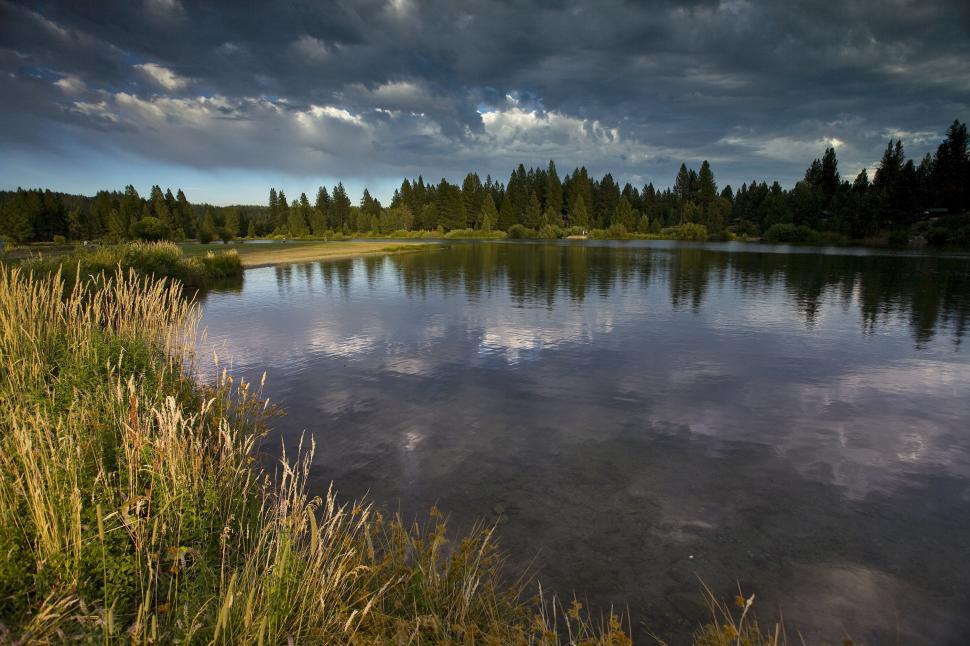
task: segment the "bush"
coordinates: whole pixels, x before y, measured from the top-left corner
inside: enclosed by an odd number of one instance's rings
[[[52,242],[56,245],[61,245],[66,244],[67,241],[64,235],[54,235],[52,239]]]
[[[473,229],[455,229],[448,232],[444,235],[444,239],[504,239],[506,236],[506,232],[495,230],[486,231]]]
[[[706,241],[708,238],[708,231],[705,225],[694,223],[686,223],[676,226],[663,228],[660,232],[661,237],[669,239],[685,241]]]
[[[198,234],[199,243],[204,244],[208,244],[212,241],[214,237],[214,233],[210,229],[206,228],[201,228]]]
[[[64,277],[72,282],[78,273],[83,280],[102,273],[113,274],[117,268],[134,271],[137,275],[176,279],[188,287],[203,287],[216,280],[241,277],[243,269],[240,258],[234,249],[217,253],[209,252],[205,257],[186,257],[177,245],[165,242],[147,243],[137,243],[79,249],[69,255],[50,258],[43,257],[24,261],[23,266],[31,272],[39,274],[52,274],[63,268]]]
[[[753,237],[759,236],[760,231],[758,225],[752,221],[748,220],[740,220],[734,227],[734,231],[738,236]]]
[[[970,224],[969,224],[952,231],[950,236],[949,243],[952,245],[965,248],[970,246]]]
[[[131,228],[131,233],[133,237],[146,241],[157,241],[167,239],[170,235],[169,227],[159,219],[154,217],[149,216],[141,219],[133,224]]]
[[[849,244],[849,238],[845,235],[836,231],[825,231],[818,233],[817,241],[819,244],[832,245],[836,246]]]
[[[766,230],[763,236],[763,240],[773,243],[818,243],[820,236],[816,231],[804,225],[800,225],[796,226],[789,223],[779,223],[773,225]]]
[[[606,231],[608,237],[612,239],[626,239],[628,236],[628,231],[624,224],[617,223],[610,225]]]
[[[542,239],[557,239],[563,237],[563,229],[555,225],[546,224],[540,228],[537,234],[537,238]]]
[[[950,236],[950,232],[948,229],[941,227],[932,227],[928,232],[926,236],[927,241],[931,246],[940,247],[946,246],[949,242]]]
[[[894,229],[890,234],[888,238],[888,242],[891,246],[902,247],[908,245],[910,237],[908,231],[904,229]]]
[[[510,226],[506,236],[510,239],[534,239],[537,237],[538,233],[533,229],[528,228],[520,224],[515,224]]]

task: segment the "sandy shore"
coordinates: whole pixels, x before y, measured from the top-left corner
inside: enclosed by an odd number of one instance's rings
[[[437,243],[398,241],[383,241],[379,242],[361,241],[323,241],[315,242],[290,241],[288,242],[248,243],[228,245],[212,244],[203,249],[196,250],[196,244],[186,251],[190,254],[209,250],[218,251],[233,249],[237,251],[245,268],[251,268],[285,264],[344,259],[366,255],[404,253],[433,248]]]

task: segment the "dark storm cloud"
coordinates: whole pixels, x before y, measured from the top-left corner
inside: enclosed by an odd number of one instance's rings
[[[826,145],[836,145],[845,173],[876,162],[888,137],[902,137],[911,156],[931,150],[951,119],[970,117],[970,10],[966,2],[843,1],[837,2],[510,2],[501,3],[403,0],[348,2],[181,2],[177,0],[0,3],[0,135],[7,144],[52,149],[87,146],[133,152],[164,161],[204,168],[246,167],[303,175],[424,173],[433,177],[473,169],[504,176],[515,162],[541,163],[553,156],[563,170],[585,162],[595,173],[611,169],[623,179],[668,183],[679,163],[710,159],[722,182],[767,177],[791,183]]]

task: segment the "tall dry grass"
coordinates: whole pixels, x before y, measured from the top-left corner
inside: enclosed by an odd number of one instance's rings
[[[316,499],[305,489],[313,445],[283,461],[272,478],[258,468],[256,444],[264,432],[267,410],[258,388],[223,375],[217,384],[199,387],[188,368],[199,312],[176,284],[118,271],[66,284],[58,271],[48,276],[0,266],[0,642],[43,644],[77,639],[88,642],[271,644],[300,643],[629,643],[618,617],[611,615],[595,627],[576,606],[522,600],[520,588],[503,582],[492,530],[485,527],[458,541],[450,540],[444,519],[434,510],[425,526],[412,526],[380,514],[367,504],[339,504],[332,494]]]
[[[63,255],[35,256],[22,261],[20,265],[36,274],[53,274],[60,270],[69,287],[73,286],[74,279],[86,280],[103,274],[112,275],[119,266],[126,272],[132,271],[142,277],[167,278],[177,280],[187,287],[194,288],[206,287],[222,281],[238,279],[242,276],[243,270],[241,259],[235,250],[215,252],[211,251],[199,256],[186,256],[180,246],[170,242],[130,242],[123,244],[77,248],[73,252]]]

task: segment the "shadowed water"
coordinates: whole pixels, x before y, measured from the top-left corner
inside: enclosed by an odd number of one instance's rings
[[[459,530],[482,518],[500,521],[499,536],[513,570],[529,565],[545,589],[628,610],[638,638],[653,632],[683,641],[704,614],[697,576],[720,595],[732,596],[739,580],[765,619],[783,611],[791,637],[797,628],[807,639],[852,637],[865,642],[964,643],[970,640],[970,359],[964,342],[970,308],[970,258],[796,249],[735,244],[685,246],[671,243],[458,244],[422,253],[249,270],[238,292],[210,293],[203,298],[209,344],[236,373],[255,380],[267,372],[266,394],[289,412],[274,425],[290,451],[304,432],[317,442],[314,486],[323,491],[331,480],[347,499],[364,495],[410,518],[438,503]]]

